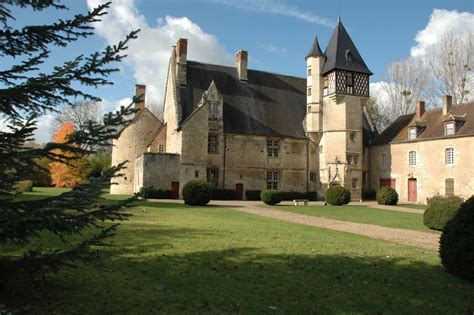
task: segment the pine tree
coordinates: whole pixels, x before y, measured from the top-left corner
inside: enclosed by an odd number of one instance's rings
[[[47,112],[57,112],[61,104],[72,104],[73,97],[100,101],[98,97],[81,91],[81,86],[98,87],[109,84],[107,76],[117,70],[113,65],[122,60],[129,41],[136,37],[137,31],[131,32],[123,41],[88,56],[81,55],[40,74],[38,69],[50,58],[50,48],[54,46],[66,49],[70,43],[93,35],[93,24],[99,21],[111,4],[103,4],[84,15],[79,14],[70,19],[57,21],[48,25],[32,25],[16,29],[10,25],[15,19],[12,12],[13,7],[32,9],[36,14],[46,9],[64,10],[68,8],[57,0],[8,0],[0,3],[0,58],[12,60],[14,65],[6,69],[0,69],[0,117],[7,120],[9,131],[0,131],[0,244],[17,244],[21,247],[35,238],[35,244],[41,243],[42,247],[28,253],[22,258],[14,259],[0,254],[0,266],[12,266],[25,268],[35,274],[56,271],[77,261],[86,261],[91,258],[91,246],[106,245],[105,238],[111,235],[117,224],[102,224],[103,222],[123,220],[126,216],[119,210],[135,199],[132,199],[108,205],[97,204],[102,191],[109,186],[112,177],[117,176],[124,163],[111,167],[100,178],[94,178],[66,193],[45,199],[29,201],[16,197],[12,187],[17,181],[29,178],[42,167],[35,162],[45,158],[56,162],[73,161],[75,157],[91,155],[101,146],[110,144],[117,127],[126,123],[126,117],[135,111],[131,104],[105,116],[103,123],[89,121],[78,128],[63,142],[49,142],[42,148],[34,148],[27,145],[37,127],[37,118]],[[47,241],[41,242],[45,231],[68,243],[63,250],[49,248]],[[74,244],[69,236],[76,236],[89,228],[98,228],[97,234],[90,237],[85,236]]]

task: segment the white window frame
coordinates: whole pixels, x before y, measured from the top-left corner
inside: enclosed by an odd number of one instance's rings
[[[417,137],[417,128],[415,127],[411,127],[410,129],[409,127],[408,139],[411,140],[415,140]]]
[[[359,154],[353,153],[348,153],[346,157],[348,165],[359,165]]]
[[[455,155],[454,148],[450,147],[445,149],[445,165],[451,166],[449,165],[454,165],[455,161]]]
[[[385,153],[381,153],[380,156],[380,166],[383,167],[387,167],[387,154]]]
[[[280,176],[280,172],[276,170],[267,170],[266,173],[266,187],[267,189],[271,189],[278,190],[279,188],[279,182],[281,178]]]
[[[409,151],[409,166],[416,166],[417,164],[417,152],[415,151]]]
[[[455,123],[454,121],[452,122],[447,122],[445,125],[445,134],[446,136],[450,136],[454,135],[456,131],[455,128]]]
[[[279,155],[280,144],[280,140],[268,139],[267,142],[267,153],[269,157],[278,157]]]

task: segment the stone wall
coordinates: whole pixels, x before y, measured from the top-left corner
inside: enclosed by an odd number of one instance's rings
[[[148,187],[152,186],[161,189],[171,189],[171,183],[179,180],[180,156],[176,154],[150,153],[144,153],[135,160],[135,171],[134,192],[138,192],[141,187]]]
[[[374,190],[378,189],[381,178],[391,178],[395,180],[396,189],[402,202],[408,201],[408,178],[416,179],[417,185],[417,203],[426,203],[426,199],[437,194],[445,196],[445,179],[454,179],[454,193],[466,199],[474,194],[474,137],[457,137],[457,138],[422,141],[414,141],[396,144],[379,145],[370,147],[370,185]],[[454,148],[454,165],[445,165],[445,148]],[[416,151],[416,166],[409,166],[409,151]],[[381,153],[386,153],[387,161],[387,166],[381,167]]]

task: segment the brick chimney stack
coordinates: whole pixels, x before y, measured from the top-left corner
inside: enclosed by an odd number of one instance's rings
[[[236,66],[239,79],[239,80],[243,81],[247,81],[247,76],[248,56],[248,52],[244,50],[241,50],[237,52],[236,57]]]
[[[442,97],[443,101],[443,115],[447,115],[450,110],[452,106],[452,96],[450,95],[445,95]]]
[[[418,100],[416,104],[416,119],[419,120],[425,112],[425,102],[420,100]]]
[[[140,100],[136,102],[135,103],[135,109],[139,109],[140,110],[145,108],[145,99],[146,89],[146,85],[140,84],[136,84],[135,87],[135,97],[140,98]],[[135,114],[136,115],[138,112],[135,113]]]
[[[182,85],[186,85],[187,83],[186,73],[187,61],[187,52],[188,40],[183,38],[179,38],[177,42],[176,48],[177,68],[176,66],[177,74],[177,78],[178,82]]]

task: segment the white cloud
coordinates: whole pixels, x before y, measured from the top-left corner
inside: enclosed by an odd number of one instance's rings
[[[54,124],[55,115],[51,114],[45,114],[47,115],[40,116],[37,120],[37,128],[34,134],[34,138],[37,143],[43,144],[51,141],[51,137],[53,132],[52,127]],[[0,119],[0,131],[9,132],[8,123],[6,119]]]
[[[304,11],[293,5],[287,4],[280,1],[270,0],[209,0],[212,2],[221,4],[241,9],[253,11],[289,16],[308,22],[322,25],[330,28],[334,28],[334,23],[328,19],[317,15],[309,11]]]
[[[284,55],[287,53],[287,49],[271,43],[258,43],[258,46],[268,52],[274,54],[280,55]]]
[[[96,32],[106,40],[108,44],[115,44],[124,39],[131,30],[141,29],[137,39],[130,42],[125,63],[131,67],[135,79],[138,84],[147,84],[146,103],[162,104],[164,99],[164,91],[171,48],[179,38],[188,38],[188,59],[220,64],[232,65],[232,58],[220,43],[214,35],[205,32],[195,23],[186,17],[174,17],[170,16],[158,17],[154,26],[150,25],[139,11],[134,0],[115,0],[112,4],[107,15],[102,18],[102,22],[95,24]],[[98,0],[87,0],[90,9],[106,1]],[[129,87],[132,92],[133,87]]]
[[[418,32],[415,38],[416,46],[411,48],[411,56],[419,56],[424,55],[436,47],[436,45],[447,33],[452,32],[459,36],[467,36],[468,31],[472,32],[474,28],[474,14],[467,12],[459,12],[455,10],[451,11],[440,9],[434,9],[427,25],[424,29]]]

